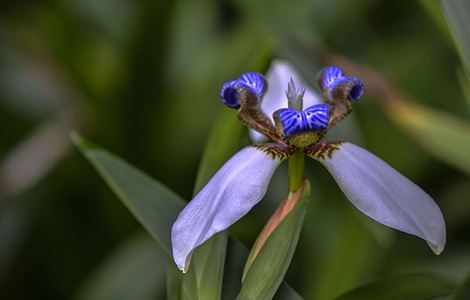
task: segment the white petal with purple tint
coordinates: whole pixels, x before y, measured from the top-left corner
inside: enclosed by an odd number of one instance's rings
[[[439,254],[444,248],[446,240],[445,223],[440,209],[430,196],[419,187],[373,154],[351,143],[343,143],[332,153],[331,158],[320,159],[321,163],[327,168],[351,203],[362,212],[373,219],[389,227],[424,238],[435,253]]]
[[[180,270],[184,271],[188,269],[192,251],[215,234],[226,229],[250,211],[264,196],[272,176],[274,172],[281,162],[281,158],[274,158],[261,150],[254,147],[248,146],[237,153],[223,165],[207,184],[188,204],[179,215],[172,228],[172,244],[174,260]]]
[[[266,75],[266,79],[268,83],[268,87],[261,104],[262,109],[270,118],[274,112],[279,109],[288,107],[288,103],[286,93],[290,79],[293,79],[296,84],[301,84],[306,88],[304,96],[303,108],[306,108],[316,104],[322,103],[318,95],[310,88],[304,82],[292,65],[286,61],[278,59],[273,61]],[[257,143],[263,142],[267,140],[265,136],[254,130],[250,129],[250,135],[252,140]],[[313,83],[316,79],[312,78],[311,82]]]

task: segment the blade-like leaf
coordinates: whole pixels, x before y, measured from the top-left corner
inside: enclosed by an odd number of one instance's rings
[[[446,0],[441,2],[442,6],[451,30],[453,36],[455,40],[460,54],[464,64],[470,73],[470,31],[467,29],[470,28],[470,20],[468,17],[468,13],[470,10],[470,2],[466,0]]]
[[[128,241],[123,245],[97,268],[84,284],[75,298],[77,300],[90,300],[135,299],[148,300],[160,298],[164,293],[165,264],[166,258],[164,254],[150,237],[139,235]]]
[[[396,104],[393,110],[389,111],[389,114],[394,121],[406,131],[410,133],[414,138],[424,146],[427,151],[451,165],[464,172],[470,174],[470,138],[470,123],[439,111],[430,109],[419,105],[406,102],[401,102]]]
[[[97,170],[114,192],[133,214],[158,243],[166,253],[167,255],[171,256],[171,247],[170,234],[172,225],[178,214],[185,204],[184,200],[160,183],[152,179],[142,172],[129,165],[121,159],[106,151],[99,148],[84,140],[77,134],[73,134],[72,139],[84,155],[92,164]]]
[[[298,191],[294,193],[290,193],[280,204],[269,220],[266,224],[253,245],[247,260],[243,274],[242,281],[243,281],[251,266],[258,255],[263,248],[267,240],[278,227],[285,219],[289,214],[297,205],[301,199],[304,195],[306,188],[309,188],[308,183],[304,184],[303,180]]]
[[[240,293],[237,299],[272,299],[274,295],[279,287],[291,261],[296,247],[302,226],[308,202],[308,198],[310,193],[310,185],[306,180],[302,187],[301,199],[292,210],[270,234],[257,254],[248,270],[244,279]]]
[[[418,1],[421,5],[428,13],[435,23],[439,28],[444,35],[448,40],[448,41],[452,43],[452,38],[445,18],[441,8],[440,5],[439,0],[418,0]]]
[[[467,73],[464,68],[458,68],[457,71],[457,75],[458,81],[464,95],[465,101],[466,99],[467,106],[470,110],[470,69]]]
[[[197,290],[198,292],[196,276],[194,268],[190,269],[188,273],[184,274],[182,273],[176,268],[172,258],[169,257],[167,261],[166,285],[167,289],[167,300],[199,300]]]
[[[95,146],[81,138],[78,134],[72,134],[72,139],[84,155],[93,165],[113,191],[127,207],[149,233],[154,238],[164,251],[168,257],[172,258],[171,241],[170,235],[172,225],[178,214],[185,205],[185,201],[166,187],[112,154]],[[196,281],[194,272],[190,272],[185,277],[185,282],[181,282],[180,285],[182,290],[181,294],[190,297],[181,299],[197,299],[196,284],[191,281]]]
[[[235,299],[241,288],[241,281],[244,265],[249,254],[247,248],[238,242],[231,239],[228,244],[227,258],[225,268],[222,299]],[[275,295],[273,299],[278,300],[302,300],[303,298],[291,287],[285,282],[282,283]]]
[[[220,299],[222,291],[222,286],[226,251],[228,235],[228,232],[221,232],[199,247],[195,252],[192,260],[195,273],[196,271],[196,276],[199,299],[211,299],[215,300]]]
[[[454,288],[454,284],[444,277],[443,276],[428,273],[430,274],[412,274],[402,275],[390,278],[381,279],[365,285],[348,292],[337,298],[337,300],[353,300],[372,299],[381,300],[404,299],[423,300],[432,299],[437,297],[449,295]]]

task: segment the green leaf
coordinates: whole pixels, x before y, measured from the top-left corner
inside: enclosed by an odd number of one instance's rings
[[[100,174],[113,191],[120,199],[161,247],[168,257],[172,258],[171,241],[171,227],[178,215],[185,205],[185,201],[162,184],[154,180],[147,175],[126,163],[126,162],[110,153],[82,139],[79,135],[74,133],[72,136],[72,140]],[[180,283],[182,294],[192,298],[180,298],[183,299],[197,299],[195,272],[190,272],[183,277],[184,281]]]
[[[181,272],[175,268],[174,269],[173,262],[169,257],[167,264],[166,284],[167,292],[167,300],[176,300],[183,299],[182,294],[181,296],[182,290],[183,290],[181,286],[182,284]]]
[[[310,184],[305,180],[301,193],[300,199],[295,206],[289,213],[269,235],[262,247],[257,253],[244,279],[240,293],[237,299],[243,300],[252,299],[272,299],[280,285],[285,274],[289,266],[295,250],[303,223],[304,218],[308,202],[308,198],[310,193]]]
[[[241,288],[241,281],[244,265],[248,256],[248,249],[238,241],[231,239],[228,241],[225,269],[224,274],[223,288],[222,299],[235,299],[239,292]]]
[[[249,253],[247,248],[238,242],[232,239],[230,239],[228,244],[227,257],[225,268],[222,299],[235,299],[241,288],[241,281],[244,265]],[[278,300],[299,300],[303,299],[296,291],[285,282],[282,283],[273,299]]]
[[[126,162],[110,153],[95,146],[81,138],[78,134],[72,134],[72,140],[100,174],[113,191],[127,207],[144,227],[158,243],[166,253],[171,257],[171,239],[170,235],[172,225],[178,214],[185,205],[185,201],[177,195],[160,183],[154,180],[147,175],[126,163]]]
[[[470,122],[455,117],[451,115],[416,104],[401,102],[393,106],[389,113],[390,117],[400,126],[406,131],[410,133],[417,141],[423,145],[425,149],[435,156],[462,171],[470,174],[470,134]]]
[[[167,276],[166,280],[167,294],[167,300],[191,300],[198,299],[196,276],[193,268],[188,271],[188,273],[184,274],[179,270],[175,266],[172,258],[169,257],[167,263]]]
[[[468,72],[470,72],[470,31],[467,29],[470,28],[470,20],[468,17],[468,13],[470,10],[470,2],[466,0],[446,0],[441,2],[441,4],[448,21],[450,28],[458,49],[461,57]]]
[[[456,292],[451,299],[452,300],[466,300],[470,299],[470,274],[458,288]]]
[[[429,273],[427,274],[409,274],[396,276],[394,277],[381,279],[365,285],[348,292],[337,298],[337,300],[360,300],[364,299],[387,300],[402,299],[425,300],[432,299],[437,297],[449,295],[454,288],[454,284],[445,277],[438,275]]]
[[[224,231],[214,236],[208,241],[195,250],[192,267],[196,273],[196,277],[199,299],[211,299],[215,300],[220,299],[221,295],[225,261],[228,233]]]
[[[127,299],[131,300],[135,299],[146,300],[157,299],[164,295],[164,289],[165,267],[166,257],[151,238],[146,235],[139,235],[134,237],[121,246],[104,261],[93,273],[83,285],[78,294],[74,299],[79,300],[102,300]]]

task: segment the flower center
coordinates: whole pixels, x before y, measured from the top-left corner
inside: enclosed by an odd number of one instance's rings
[[[288,108],[277,110],[273,115],[277,129],[287,144],[300,148],[305,148],[317,142],[320,138],[324,136],[328,128],[329,110],[329,106],[326,104],[317,104],[319,105],[314,105],[308,108],[303,111],[299,111],[294,109]]]
[[[291,78],[286,93],[289,108],[278,109],[273,115],[277,130],[285,142],[289,145],[303,149],[315,143],[324,136],[324,134],[328,127],[329,111],[329,106],[326,104],[313,105],[302,111],[303,103],[303,97],[305,93],[305,88],[300,85],[296,85]]]

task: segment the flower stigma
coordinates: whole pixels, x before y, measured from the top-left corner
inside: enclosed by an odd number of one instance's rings
[[[296,88],[295,81],[291,78],[288,84],[288,87],[285,93],[288,99],[288,107],[295,110],[302,111],[303,105],[303,99],[305,92],[305,88],[299,83]]]

